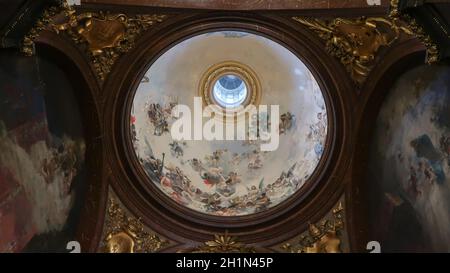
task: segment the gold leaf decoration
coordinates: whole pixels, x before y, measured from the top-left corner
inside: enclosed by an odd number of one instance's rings
[[[307,233],[303,235],[301,235],[299,239],[294,240],[295,243],[286,243],[281,248],[287,252],[296,253],[341,253],[341,234],[344,230],[344,209],[341,201],[332,211],[333,219],[326,219],[317,224],[310,224]]]
[[[136,41],[140,35],[154,25],[163,21],[168,16],[158,14],[129,16],[125,14],[113,14],[101,12],[88,12],[77,15],[75,10],[71,6],[66,6],[65,11],[65,21],[61,23],[53,25],[54,31],[58,33],[64,32],[88,55],[90,60],[99,80],[104,81],[119,57],[134,47]]]
[[[399,0],[391,0],[391,10],[389,16],[392,20],[402,20],[405,24],[404,29],[406,29],[408,33],[416,38],[422,42],[427,49],[426,63],[431,64],[438,62],[440,55],[438,46],[432,39],[425,31],[421,25],[414,19],[410,16],[405,14],[400,14],[398,7]]]
[[[44,29],[46,29],[48,25],[50,25],[52,21],[54,16],[55,16],[63,10],[63,4],[61,3],[60,5],[56,5],[52,6],[45,10],[43,12],[42,16],[38,19],[34,25],[23,39],[22,44],[20,49],[23,54],[27,56],[31,56],[34,55],[34,41]]]
[[[103,249],[105,252],[112,253],[156,252],[170,245],[168,241],[159,237],[157,234],[147,231],[140,219],[127,215],[115,199],[111,197],[109,200],[107,218],[105,224],[105,233],[106,235],[103,241]]]
[[[252,247],[246,245],[239,242],[237,238],[229,235],[226,231],[224,235],[214,235],[214,240],[205,242],[204,244],[198,247],[186,252],[197,253],[256,253],[256,249]]]
[[[326,49],[329,54],[339,59],[346,68],[354,82],[359,86],[363,84],[374,66],[376,61],[376,55],[382,47],[386,47],[392,45],[400,36],[401,31],[410,34],[409,30],[404,28],[397,20],[391,20],[383,18],[369,18],[363,17],[352,19],[337,18],[332,20],[324,20],[311,18],[293,17],[293,19],[317,33],[319,37],[326,42]]]

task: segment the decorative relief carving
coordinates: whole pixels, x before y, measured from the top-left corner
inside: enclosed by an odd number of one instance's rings
[[[338,18],[331,20],[324,20],[311,18],[293,17],[293,19],[306,26],[318,34],[320,38],[326,41],[326,49],[328,53],[337,58],[346,68],[354,82],[359,86],[363,84],[374,66],[376,61],[376,55],[382,47],[387,47],[391,45],[400,38],[401,33],[417,38],[427,47],[427,63],[433,63],[438,61],[439,57],[439,52],[437,46],[418,23],[408,15],[400,15],[398,8],[398,0],[391,0],[391,11],[388,18],[372,18],[361,17],[354,19],[348,19]]]
[[[160,238],[157,234],[147,231],[140,219],[130,216],[124,211],[116,200],[112,196],[109,200],[107,215],[105,225],[105,235],[101,249],[106,252],[111,253],[156,252],[166,247],[170,244],[167,240]]]
[[[103,82],[111,70],[113,65],[122,54],[127,52],[134,47],[135,42],[140,35],[154,25],[163,21],[168,16],[158,14],[129,16],[124,14],[113,14],[101,12],[88,12],[77,15],[75,10],[71,7],[65,4],[65,21],[57,24],[53,24],[53,29],[58,33],[65,32],[89,57],[95,71],[99,79]]]
[[[256,253],[256,249],[250,246],[240,243],[236,237],[231,237],[226,231],[224,235],[214,235],[214,240],[206,242],[202,245],[195,248],[182,251],[180,252],[199,253]]]
[[[376,61],[376,55],[382,47],[389,46],[399,39],[401,31],[412,36],[411,30],[404,27],[400,24],[398,20],[391,20],[383,18],[368,18],[362,17],[354,19],[348,19],[338,18],[331,20],[325,20],[309,18],[293,17],[293,19],[306,26],[318,34],[320,38],[326,41],[326,49],[328,53],[339,59],[341,63],[345,66],[351,77],[357,85],[361,86],[365,81]]]
[[[437,45],[425,31],[417,22],[417,21],[410,16],[405,14],[400,14],[398,7],[399,0],[391,0],[391,11],[389,17],[393,20],[401,20],[405,22],[405,26],[409,31],[410,34],[420,40],[424,44],[427,49],[427,58],[426,62],[429,64],[435,63],[439,61],[439,49]]]
[[[23,39],[20,51],[25,55],[30,56],[34,55],[34,41],[39,35],[47,26],[51,24],[53,17],[59,13],[63,10],[63,4],[59,4],[61,5],[52,6],[45,10],[42,15],[28,33]]]
[[[344,226],[344,208],[341,200],[336,207],[332,211],[332,215],[331,219],[325,219],[317,224],[310,224],[308,231],[299,238],[294,240],[293,243],[286,243],[280,247],[287,252],[296,253],[338,253],[342,252],[341,247],[342,235],[345,231]]]

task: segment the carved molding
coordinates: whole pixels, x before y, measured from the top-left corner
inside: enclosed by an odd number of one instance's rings
[[[239,242],[237,237],[230,236],[227,231],[225,234],[218,234],[214,235],[214,239],[210,241],[205,242],[201,245],[195,248],[188,249],[180,251],[186,253],[256,253],[256,249],[254,247],[248,246],[244,244]]]
[[[418,23],[408,15],[400,15],[398,8],[398,0],[391,0],[391,11],[388,18],[376,17],[362,17],[351,19],[337,18],[330,20],[325,20],[312,18],[294,17],[292,18],[312,30],[322,39],[326,42],[326,49],[329,54],[339,59],[341,63],[345,66],[353,81],[361,88],[370,73],[376,62],[376,56],[382,47],[388,47],[398,40],[402,33],[415,38],[421,41],[427,49],[427,64],[436,63],[439,59],[439,51],[437,46]]]
[[[330,217],[327,217],[319,223],[309,225],[309,229],[306,232],[290,242],[282,244],[280,248],[286,252],[295,253],[342,253],[342,248],[341,246],[345,232],[344,222],[345,222],[344,208],[341,200],[339,202],[332,211]]]
[[[142,33],[149,29],[156,24],[161,22],[168,17],[163,14],[145,14],[129,16],[125,14],[111,14],[108,12],[88,12],[77,14],[76,10],[64,0],[61,0],[59,4],[46,9],[41,17],[27,35],[23,39],[21,50],[25,55],[30,56],[34,55],[34,41],[44,29],[52,30],[59,34],[64,33],[72,39],[77,45],[88,57],[99,80],[103,82],[111,71],[112,67],[120,56],[134,47],[136,41]]]
[[[376,55],[382,47],[388,47],[398,40],[402,32],[407,34],[412,35],[411,30],[404,27],[398,20],[382,18],[369,18],[361,17],[354,19],[337,18],[332,20],[324,20],[312,18],[294,17],[292,18],[317,33],[319,37],[326,42],[326,49],[329,54],[339,59],[341,63],[345,66],[351,77],[358,86],[362,86],[370,73],[376,62]]]
[[[133,216],[129,216],[116,199],[110,196],[108,204],[107,215],[105,222],[104,237],[102,242],[100,245],[100,251],[111,253],[140,253],[157,252],[169,246],[171,243],[145,227],[141,220]]]
[[[22,44],[20,50],[23,54],[27,56],[31,56],[35,54],[34,46],[34,42],[41,32],[49,26],[52,22],[53,18],[63,10],[64,6],[62,2],[58,5],[55,5],[48,8],[48,9],[44,10],[42,16],[38,19],[34,25],[23,39]]]
[[[136,41],[141,34],[156,24],[162,22],[168,16],[160,14],[149,14],[129,16],[125,14],[113,14],[102,12],[89,12],[78,14],[72,7],[65,5],[64,15],[65,14],[64,22],[57,23],[52,25],[54,31],[58,33],[66,33],[88,56],[99,80],[104,81],[119,57],[134,47]]]
[[[50,7],[43,14],[23,40],[21,51],[26,55],[31,56],[34,52],[34,40],[38,37],[40,32],[49,26],[58,33],[65,32],[87,55],[99,80],[104,81],[119,57],[133,48],[138,37],[144,32],[156,24],[165,20],[169,16],[162,14],[149,14],[139,15],[113,14],[102,12],[86,12],[78,15],[74,8],[69,5],[65,1],[61,1],[59,5]],[[433,63],[439,61],[439,52],[438,47],[415,20],[407,15],[401,15],[398,10],[398,0],[391,0],[391,11],[388,18],[368,18],[362,17],[354,19],[337,18],[332,20],[324,20],[312,18],[294,17],[292,18],[317,33],[326,43],[326,49],[328,53],[338,58],[346,68],[354,82],[360,87],[364,83],[376,62],[376,56],[380,49],[392,45],[399,37],[401,32],[418,39],[427,47],[427,63]],[[60,13],[64,13],[64,18],[58,18],[58,23],[54,23],[53,18]]]

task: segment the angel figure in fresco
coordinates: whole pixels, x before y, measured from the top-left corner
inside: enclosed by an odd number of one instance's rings
[[[237,174],[239,173],[234,172],[230,172],[228,176],[228,178],[225,182],[230,185],[235,185],[242,182],[242,181],[239,175]]]
[[[318,121],[314,124],[310,125],[310,132],[308,136],[308,138],[314,140],[314,141],[318,141],[323,138],[324,135],[326,135],[327,128],[326,117],[326,112],[319,112],[318,114],[317,112],[317,117]]]
[[[265,192],[262,192],[260,196],[257,199],[255,205],[255,212],[258,212],[266,210],[271,203],[271,201],[269,197],[267,196]]]
[[[169,132],[168,124],[166,120],[162,119],[161,119],[156,123],[155,124],[154,135],[159,136],[163,135],[164,133]]]
[[[443,164],[445,164],[444,159],[446,155],[444,150],[442,148],[443,143],[445,147],[445,141],[440,140],[440,144],[441,148],[437,147],[434,144],[431,138],[426,134],[424,134],[414,139],[410,142],[410,146],[414,149],[417,157],[423,160],[428,162],[432,169],[434,174],[436,175],[436,182],[439,184],[443,184],[446,180],[446,176],[444,171]]]
[[[145,159],[141,159],[141,163],[143,164],[145,169],[150,172],[154,174],[157,178],[160,178],[162,176],[162,172],[164,164],[164,159],[165,155],[163,152],[162,159],[163,160],[157,159],[153,156],[150,156]]]
[[[263,185],[264,177],[259,184],[259,186],[252,185],[251,188],[247,187],[247,194],[243,196],[240,201],[241,203],[238,207],[242,209],[245,209],[250,207],[254,207],[257,203],[259,199],[263,197],[263,194],[265,197],[265,190]]]
[[[214,151],[212,156],[205,156],[205,158],[208,164],[212,167],[218,167],[219,165],[219,163],[223,156],[227,151],[227,149],[221,149],[223,150],[218,150]]]
[[[219,194],[215,193],[205,196],[205,198],[200,202],[204,203],[208,211],[216,211],[221,209],[219,206],[221,202],[221,198]]]
[[[190,160],[188,160],[188,162],[193,170],[199,173],[206,170],[203,166],[203,164],[200,159],[194,158]]]
[[[58,150],[58,160],[60,163],[61,169],[64,175],[64,189],[66,194],[70,193],[70,189],[74,178],[76,177],[80,163],[80,159],[81,155],[80,154],[84,149],[84,145],[79,142],[75,141],[71,142],[64,141]]]
[[[232,196],[236,191],[236,184],[240,183],[241,181],[240,177],[239,176],[236,172],[230,172],[226,181],[221,182],[217,184],[217,192],[218,192],[223,195],[223,196],[228,197]]]
[[[173,108],[175,108],[178,104],[177,100],[172,98],[171,100],[174,100],[170,102],[163,108],[163,112],[166,117],[170,117],[172,116],[172,112]]]
[[[77,141],[63,139],[61,144],[56,148],[50,148],[50,156],[44,159],[41,164],[41,174],[46,182],[48,184],[52,183],[57,176],[62,177],[62,181],[63,189],[64,194],[69,194],[70,190],[73,180],[77,174],[80,163],[80,159],[84,154],[84,145]]]
[[[254,185],[249,188],[247,188],[248,192],[246,196],[247,201],[253,202],[256,201],[257,198],[260,192],[260,190]]]
[[[292,128],[294,119],[294,115],[293,115],[289,112],[282,114],[280,118],[279,131],[280,134],[284,134],[289,130]]]
[[[56,172],[58,168],[58,165],[56,161],[54,156],[53,155],[49,158],[44,158],[41,164],[41,174],[43,177],[46,183],[49,184],[53,182],[53,179]]]
[[[248,168],[254,170],[259,169],[263,167],[263,162],[261,158],[260,152],[256,150],[255,150],[251,156],[250,154],[250,161],[248,164]]]
[[[158,119],[162,116],[162,112],[161,107],[159,104],[150,104],[148,107],[148,111],[147,111],[149,119],[153,123],[157,122]]]
[[[220,168],[211,167],[206,171],[201,174],[202,179],[204,179],[204,183],[210,187],[214,187],[213,186],[226,181],[225,177],[223,175],[223,170]]]
[[[148,111],[148,116],[150,120],[150,121],[155,127],[154,131],[154,135],[159,136],[167,132],[169,132],[168,123],[164,114],[164,112],[160,104],[150,104]]]
[[[274,183],[268,185],[267,190],[267,195],[272,197],[277,196],[279,196],[283,194],[291,187],[293,183],[299,183],[297,178],[296,178],[294,174],[294,170],[297,164],[296,163],[286,172],[282,172],[281,174]]]
[[[239,165],[242,160],[242,156],[238,153],[233,153],[232,158],[230,162],[233,165]]]
[[[236,187],[233,185],[228,184],[225,182],[220,182],[222,183],[218,183],[216,189],[217,192],[225,197],[229,197],[233,195],[236,191]]]
[[[173,142],[169,144],[172,155],[176,157],[176,158],[181,157],[184,155],[184,151],[182,147],[179,142],[175,141],[173,141]],[[186,144],[186,142],[183,142],[182,145],[185,146]]]

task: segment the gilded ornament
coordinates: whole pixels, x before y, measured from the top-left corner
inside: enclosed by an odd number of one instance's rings
[[[105,252],[113,253],[156,252],[169,245],[168,241],[159,237],[157,234],[147,231],[140,219],[127,215],[117,202],[113,198],[109,198],[108,215],[106,222],[106,228],[105,233],[106,235],[103,242],[103,248]]]
[[[295,240],[296,244],[287,243],[282,246],[282,249],[292,253],[341,253],[341,240],[340,236],[344,229],[344,209],[341,201],[332,211],[333,219],[327,219],[318,224],[310,224],[306,235],[301,235],[299,239]]]
[[[53,24],[53,30],[58,33],[64,32],[77,44],[81,47],[84,52],[88,55],[99,80],[104,81],[119,57],[134,47],[136,41],[140,35],[154,25],[163,21],[167,15],[151,14],[153,15],[136,15],[130,16],[123,14],[113,14],[101,12],[88,12],[77,15],[75,10],[71,6],[66,6],[65,13],[65,21],[57,24]]]
[[[106,239],[107,243],[106,244],[106,252],[111,253],[133,253],[134,251],[134,246],[135,244],[133,239],[131,236],[124,232],[119,232],[119,233],[112,235],[114,234],[109,234]]]
[[[197,253],[256,253],[256,249],[252,247],[239,242],[237,238],[229,235],[226,231],[224,235],[214,235],[214,240],[205,242],[200,247],[195,248],[184,252]]]
[[[34,41],[47,26],[51,24],[54,16],[55,16],[63,10],[63,5],[62,3],[59,5],[51,6],[43,12],[42,16],[38,19],[34,25],[28,33],[23,39],[20,51],[25,55],[30,56],[34,55]]]
[[[354,82],[359,86],[363,84],[374,66],[376,61],[376,55],[382,47],[386,47],[392,45],[395,41],[399,39],[401,31],[411,35],[409,29],[404,28],[398,21],[381,18],[369,18],[363,17],[352,19],[337,18],[332,20],[324,20],[311,18],[293,17],[293,19],[317,33],[320,38],[326,41],[326,49],[329,54],[339,59],[346,68]]]

